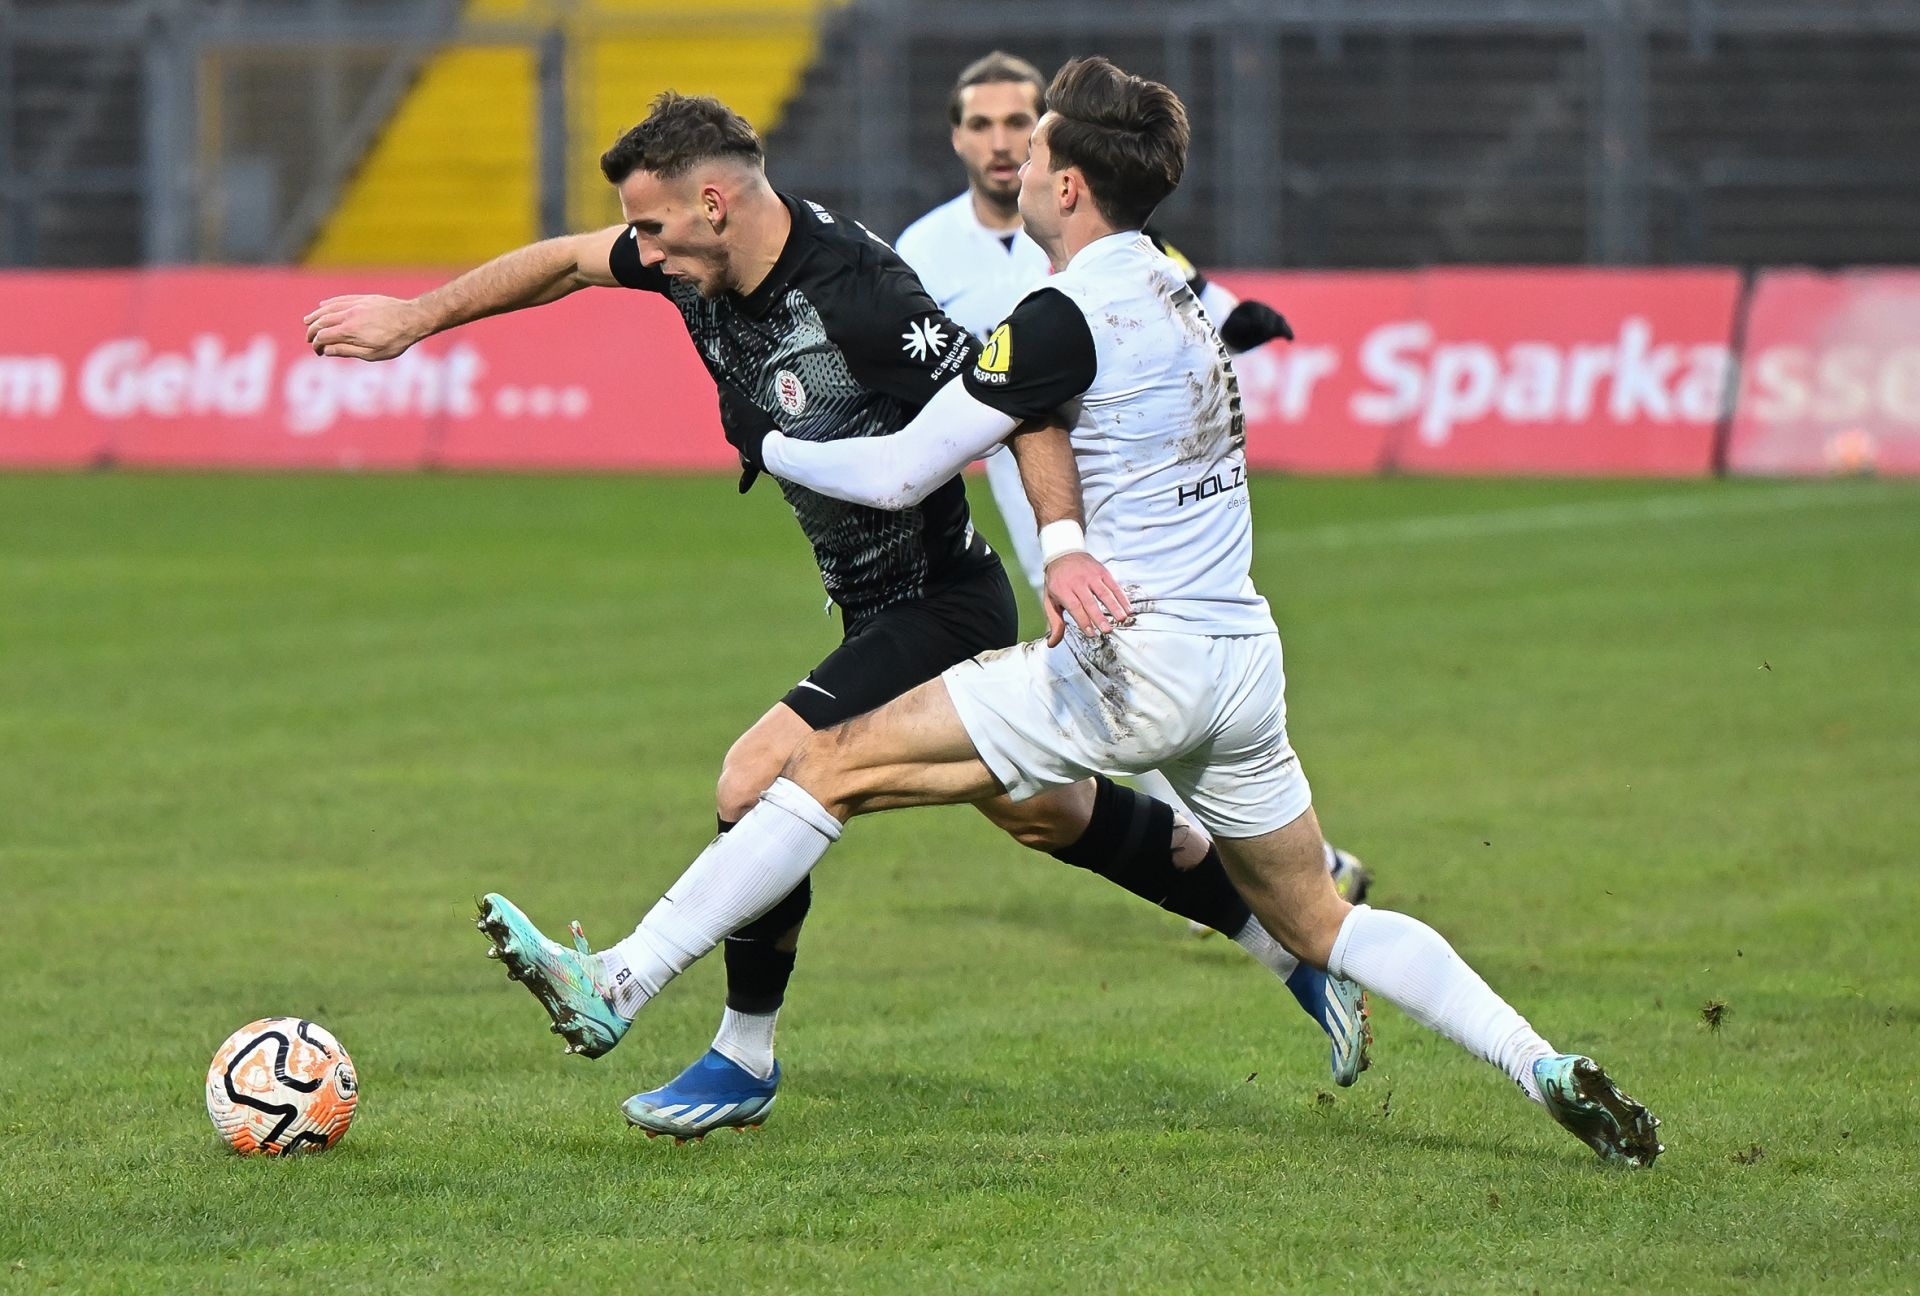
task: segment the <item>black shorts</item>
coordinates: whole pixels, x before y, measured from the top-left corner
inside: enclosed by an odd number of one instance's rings
[[[782,699],[813,729],[821,730],[872,710],[983,651],[1010,646],[1018,641],[1017,604],[1004,568],[996,563],[991,569],[932,594],[898,603],[850,622],[843,642]]]

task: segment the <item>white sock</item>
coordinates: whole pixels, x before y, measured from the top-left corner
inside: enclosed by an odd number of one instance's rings
[[[763,1081],[771,1076],[775,1064],[774,1037],[778,1011],[761,1014],[740,1013],[730,1008],[724,1010],[722,1022],[713,1042],[713,1049]]]
[[[1412,917],[1363,905],[1352,908],[1341,928],[1329,961],[1329,973],[1346,977],[1401,1008],[1419,1022],[1504,1070],[1535,1102],[1541,1099],[1532,1071],[1533,1062],[1556,1051],[1462,959],[1436,931]]]
[[[718,945],[725,936],[758,917],[789,893],[810,871],[841,833],[842,825],[795,783],[779,778],[732,830],[714,839],[630,935],[602,955],[615,988],[615,1009],[630,1019],[673,978]]]
[[[1250,917],[1240,931],[1231,938],[1283,981],[1295,971],[1300,963],[1261,924],[1257,917]]]

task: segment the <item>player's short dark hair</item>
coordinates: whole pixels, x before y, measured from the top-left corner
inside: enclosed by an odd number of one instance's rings
[[[1046,82],[1039,70],[1029,62],[1005,51],[995,50],[970,64],[961,71],[950,93],[948,108],[950,123],[957,127],[962,120],[964,91],[978,85],[1001,83],[1022,83],[1031,85],[1035,93],[1036,115],[1046,109]]]
[[[1044,94],[1050,116],[1045,141],[1051,155],[1050,169],[1055,172],[1075,166],[1084,174],[1101,215],[1116,228],[1139,228],[1181,181],[1191,135],[1187,114],[1178,96],[1165,85],[1125,73],[1103,57],[1072,60],[1061,68]]]
[[[758,134],[746,119],[717,99],[707,96],[688,96],[669,90],[653,99],[647,119],[627,130],[599,159],[602,173],[611,184],[620,185],[635,171],[647,171],[665,179],[679,178],[701,162],[729,157],[759,167],[764,165],[764,150]]]

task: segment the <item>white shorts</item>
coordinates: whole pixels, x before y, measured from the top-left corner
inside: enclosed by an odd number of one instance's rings
[[[1285,826],[1310,808],[1310,788],[1286,734],[1282,652],[1278,636],[1213,637],[1128,627],[1089,641],[1072,632],[1054,649],[1037,640],[974,658],[942,673],[954,706],[981,759],[1016,801],[1098,774],[1119,776],[1160,769],[1214,836],[1236,839],[1258,836]]]

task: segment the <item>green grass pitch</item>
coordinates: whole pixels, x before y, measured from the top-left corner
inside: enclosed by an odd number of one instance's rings
[[[1189,1292],[1914,1290],[1920,922],[1913,871],[1920,779],[1920,489],[1884,483],[1517,483],[1257,480],[1258,573],[1287,637],[1292,727],[1330,834],[1376,866],[1379,901],[1431,920],[1560,1047],[1593,1052],[1664,1118],[1669,1154],[1649,1173],[1607,1171],[1489,1068],[1378,1006],[1376,1066],[1354,1090],[1331,1091],[1319,1033],[1238,950],[1002,838],[963,808],[860,821],[824,865],[780,1044],[787,1080],[768,1127],[680,1148],[624,1129],[616,1105],[703,1049],[719,1012],[719,960],[697,966],[606,1060],[565,1059],[536,1003],[484,958],[472,898],[498,888],[555,930],[576,915],[599,942],[621,936],[710,836],[712,782],[727,744],[836,640],[803,544],[776,496],[718,480],[106,476],[0,477],[0,1291]],[[225,1155],[201,1110],[204,1065],[229,1030],[271,1013],[313,1016],[346,1042],[365,1084],[357,1125],[334,1153],[281,1163]]]

